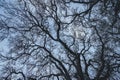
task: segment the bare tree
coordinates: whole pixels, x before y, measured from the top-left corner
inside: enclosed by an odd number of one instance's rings
[[[6,64],[11,63],[7,67],[13,68],[13,70],[1,76],[6,78],[6,80],[11,77],[13,73],[16,74],[22,74],[24,80],[28,79],[29,80],[34,80],[35,78],[39,80],[96,80],[119,80],[120,78],[118,75],[120,71],[119,72],[120,66],[120,55],[119,51],[120,47],[119,45],[120,43],[119,38],[120,40],[120,30],[119,26],[120,16],[120,8],[119,10],[120,0],[113,1],[115,0],[17,0],[9,3],[2,0],[0,6],[5,9],[5,14],[1,14],[1,26],[0,31],[7,30],[2,32],[9,32],[5,38],[8,37],[9,41],[10,50],[7,56],[1,53],[1,60],[6,62]],[[11,69],[5,69],[1,72],[6,72]]]

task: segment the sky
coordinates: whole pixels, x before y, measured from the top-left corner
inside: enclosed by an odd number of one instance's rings
[[[7,53],[9,50],[8,44],[8,40],[6,39],[2,40],[4,41],[0,41],[0,51],[3,51],[3,53]]]

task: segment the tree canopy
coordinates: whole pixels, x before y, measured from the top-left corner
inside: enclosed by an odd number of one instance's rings
[[[6,39],[8,40],[9,52],[5,54],[1,51],[0,54],[0,61],[6,65],[1,65],[1,73],[0,77],[4,80],[18,79],[25,80],[59,80],[119,80],[120,70],[120,0],[1,0],[0,3],[0,40],[3,41]]]

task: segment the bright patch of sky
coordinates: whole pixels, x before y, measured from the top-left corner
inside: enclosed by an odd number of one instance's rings
[[[8,52],[10,48],[8,46],[8,40],[6,39],[2,40],[4,41],[0,41],[0,51],[3,51],[0,53],[4,53],[4,54]]]

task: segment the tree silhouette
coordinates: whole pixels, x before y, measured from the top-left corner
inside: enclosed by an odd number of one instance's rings
[[[10,3],[4,0],[0,5],[4,9],[4,13],[5,14],[1,13],[0,29],[1,33],[6,33],[5,35],[1,34],[3,38],[0,40],[8,39],[9,43],[10,51],[5,56],[1,51],[0,57],[1,61],[6,62],[6,66],[3,65],[1,72],[6,73],[4,76],[3,74],[0,76],[8,80],[8,76],[12,78],[13,73],[17,75],[18,73],[22,74],[24,80],[28,79],[29,80],[37,79],[40,80],[98,80],[119,80],[120,78],[118,75],[120,74],[120,55],[119,51],[120,47],[120,29],[119,25],[120,17],[120,0],[62,0],[19,0],[13,1],[15,0],[10,0]],[[12,71],[10,70],[12,67]],[[9,67],[11,68],[4,68]]]

